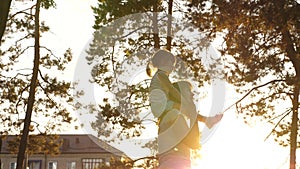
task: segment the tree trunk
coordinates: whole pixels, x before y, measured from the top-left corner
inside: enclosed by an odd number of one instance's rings
[[[292,106],[292,121],[291,125],[290,144],[290,169],[296,169],[296,155],[297,145],[298,127],[298,123],[299,117],[298,119],[299,100],[300,80],[300,62],[299,55],[295,49],[294,46],[292,38],[291,40],[291,35],[287,28],[284,28],[282,32],[283,38],[283,43],[286,44],[286,52],[288,57],[291,61],[295,70],[295,75],[294,84]],[[287,22],[286,25],[288,25]]]
[[[158,0],[157,0],[154,2],[153,9],[153,32],[154,48],[156,49],[160,49],[160,41],[159,36],[158,21]]]
[[[172,35],[172,14],[173,0],[169,0],[168,5],[168,18],[167,33],[167,50],[171,51]]]
[[[300,62],[298,61],[295,68],[296,68],[296,81],[294,85],[293,98],[292,102],[293,106],[292,111],[293,114],[292,115],[291,132],[290,137],[290,169],[296,169],[296,154],[297,146],[298,140],[297,142],[298,130],[298,125],[299,117],[298,119],[299,101],[300,83]]]
[[[1,45],[2,38],[3,36],[5,31],[7,19],[8,19],[8,16],[11,3],[12,0],[0,0],[0,47]]]
[[[17,169],[22,169],[24,168],[24,164],[25,154],[27,146],[27,140],[29,132],[30,125],[32,112],[35,99],[35,91],[37,83],[37,79],[39,67],[40,59],[40,53],[39,49],[40,45],[39,39],[40,37],[39,20],[40,4],[40,0],[37,0],[36,4],[35,19],[35,32],[34,37],[35,41],[34,52],[34,63],[32,76],[30,86],[28,101],[26,112],[22,134],[21,140],[20,141],[19,150],[17,158]]]
[[[293,98],[293,109],[292,120],[291,127],[290,144],[290,169],[296,169],[296,156],[297,144],[298,126],[298,113],[299,95],[299,91],[300,89],[299,80],[298,83],[295,84]]]
[[[44,153],[45,161],[44,165],[44,169],[47,169],[47,165],[48,161],[47,159],[47,155],[48,154]]]
[[[0,136],[0,155],[2,152],[2,136]],[[0,157],[0,169],[2,169],[2,159]]]

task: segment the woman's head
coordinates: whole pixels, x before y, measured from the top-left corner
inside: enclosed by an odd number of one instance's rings
[[[166,50],[158,50],[153,56],[151,60],[153,67],[158,68],[156,69],[162,70],[168,73],[171,73],[175,65],[176,61],[175,56],[170,52]]]

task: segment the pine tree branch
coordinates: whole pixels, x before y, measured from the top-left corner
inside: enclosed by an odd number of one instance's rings
[[[49,100],[50,101],[52,102],[57,110],[60,110],[59,105],[58,107],[57,102],[54,101],[50,96],[47,91],[41,84],[42,83],[38,83],[38,86],[42,88],[41,89],[45,92],[44,93]]]

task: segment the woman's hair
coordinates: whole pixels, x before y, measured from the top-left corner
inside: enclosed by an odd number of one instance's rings
[[[161,49],[159,50],[155,53],[151,59],[151,61],[147,63],[146,71],[147,75],[151,77],[152,75],[153,69],[160,66],[160,64],[166,60],[172,61],[174,64],[176,61],[175,56],[170,52],[166,50]]]
[[[152,77],[152,69],[150,65],[150,63],[149,61],[146,67],[146,72],[149,77]]]

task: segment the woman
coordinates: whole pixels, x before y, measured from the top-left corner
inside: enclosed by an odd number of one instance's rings
[[[159,134],[158,138],[159,156],[159,169],[180,169],[190,169],[190,148],[199,148],[199,136],[200,138],[197,119],[204,122],[210,119],[204,116],[198,115],[193,101],[193,97],[190,84],[186,82],[176,83],[173,86],[168,77],[174,68],[176,60],[174,55],[165,50],[160,50],[155,53],[151,61],[152,67],[158,69],[152,78],[150,86],[150,105],[153,115],[158,118]],[[151,70],[148,65],[147,73],[151,74],[149,70]],[[184,119],[188,118],[190,122],[189,123]]]
[[[187,81],[182,81],[172,84],[181,94],[180,98],[180,103],[173,103],[175,108],[168,112],[163,116],[159,118],[159,125],[158,148],[165,150],[161,144],[166,145],[165,143],[167,143],[169,149],[160,154],[159,159],[159,169],[191,169],[190,152],[191,149],[200,149],[200,135],[198,127],[197,116],[195,105],[193,103],[193,96],[190,91],[190,85]],[[177,107],[176,104],[180,104]]]
[[[159,169],[191,169],[190,152],[191,149],[200,149],[200,134],[198,126],[198,121],[206,124],[210,128],[220,121],[223,115],[220,114],[212,117],[203,116],[197,113],[193,98],[192,86],[189,82],[185,81],[180,81],[173,84],[173,85],[180,93],[180,105],[173,107],[180,107],[180,109],[173,109],[167,112],[164,116],[160,117],[159,132],[158,144],[164,144],[165,142],[170,143],[167,145],[175,145],[167,151],[161,154],[159,158]]]

